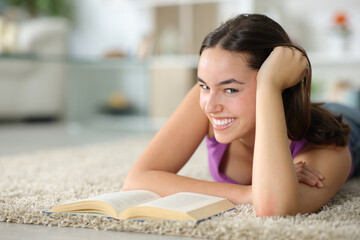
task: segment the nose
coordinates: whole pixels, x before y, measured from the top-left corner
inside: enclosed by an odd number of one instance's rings
[[[205,111],[208,113],[217,113],[222,111],[222,105],[219,101],[218,97],[213,93],[210,93],[208,96],[207,100],[206,98]]]

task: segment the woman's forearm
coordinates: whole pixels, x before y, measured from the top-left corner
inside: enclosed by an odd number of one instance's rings
[[[157,193],[162,196],[165,196],[179,192],[193,192],[211,195],[215,196],[224,197],[228,199],[235,204],[251,204],[251,186],[247,186],[225,183],[212,182],[200,180],[178,175],[170,172],[155,170],[150,170],[137,174],[133,174],[127,177],[126,181],[125,181],[123,190],[146,189]]]
[[[285,215],[297,212],[299,190],[298,189],[298,182],[289,147],[285,117],[283,106],[281,91],[270,84],[259,83],[257,88],[256,111],[256,130],[253,169],[253,201],[257,215]]]

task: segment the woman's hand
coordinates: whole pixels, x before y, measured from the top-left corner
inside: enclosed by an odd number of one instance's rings
[[[294,164],[295,169],[297,174],[297,176],[299,183],[303,183],[308,185],[312,187],[315,186],[319,188],[323,187],[325,185],[321,182],[324,178],[318,171],[305,164],[305,163],[301,161],[299,162]]]
[[[281,92],[285,89],[291,87],[295,85],[299,82],[306,76],[307,72],[307,68],[308,62],[306,57],[300,51],[295,48],[289,47],[281,47],[283,46],[274,48],[274,49],[269,56],[264,62],[259,70],[257,77],[257,82],[258,86],[264,84],[270,84],[281,91]]]

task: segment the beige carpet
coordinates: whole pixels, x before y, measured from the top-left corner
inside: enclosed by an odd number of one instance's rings
[[[74,227],[159,234],[186,236],[214,239],[354,239],[360,239],[360,179],[349,181],[340,191],[329,204],[317,213],[284,218],[277,217],[263,218],[256,218],[252,205],[237,206],[236,210],[200,223],[171,221],[147,221],[143,222],[123,221],[87,216],[72,216],[57,214],[48,215],[41,212],[56,204],[80,199],[108,192],[120,190],[125,176],[130,167],[149,142],[150,137],[138,137],[115,143],[69,149],[46,151],[11,157],[1,157],[0,162],[0,221],[24,224],[37,224],[64,227]],[[188,165],[182,170],[180,174],[209,180],[206,164],[206,152],[203,144]]]

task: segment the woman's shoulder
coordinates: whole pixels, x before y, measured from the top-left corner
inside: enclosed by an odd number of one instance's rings
[[[295,142],[297,152],[292,153],[293,158],[295,162],[303,161],[304,162],[317,162],[319,161],[329,165],[328,166],[335,164],[334,166],[338,164],[341,165],[345,164],[346,165],[351,164],[352,160],[350,150],[348,145],[344,146],[341,146],[333,144],[329,145],[325,145],[315,144],[305,140],[303,141]]]
[[[339,152],[340,151],[349,151],[348,146],[340,146],[333,144],[322,145],[313,143],[304,138],[303,139],[296,141],[291,141],[290,146],[290,150],[293,157],[294,159],[298,154],[302,153],[311,152],[316,150],[317,151],[328,151],[330,150]]]

